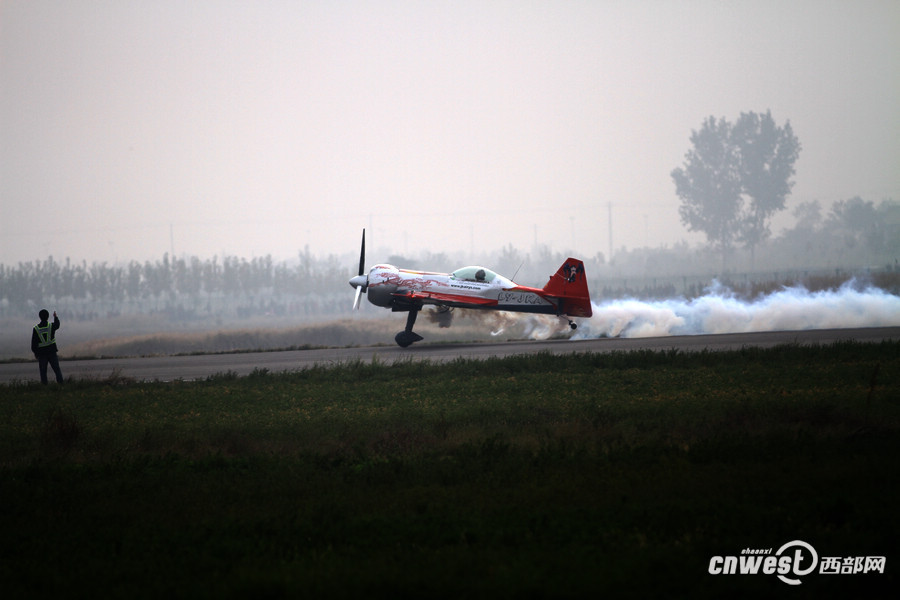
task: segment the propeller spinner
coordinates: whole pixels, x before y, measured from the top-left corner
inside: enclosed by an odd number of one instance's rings
[[[354,302],[353,306],[354,310],[358,310],[362,293],[366,292],[368,285],[368,276],[364,275],[365,265],[365,229],[363,229],[362,234],[361,248],[358,275],[350,279],[349,284],[356,289]]]

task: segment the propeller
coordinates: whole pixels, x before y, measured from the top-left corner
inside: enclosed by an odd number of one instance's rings
[[[368,279],[367,275],[364,275],[365,267],[365,229],[363,229],[362,234],[361,248],[358,275],[350,279],[349,284],[356,289],[353,309],[358,310],[362,293],[366,292],[368,284]]]

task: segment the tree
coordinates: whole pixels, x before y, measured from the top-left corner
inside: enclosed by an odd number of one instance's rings
[[[731,125],[723,118],[717,121],[710,116],[698,131],[692,131],[691,140],[693,148],[686,153],[684,168],[676,168],[671,174],[676,186],[676,193],[682,201],[679,212],[682,223],[691,231],[703,231],[711,245],[715,246],[722,256],[723,269],[726,255],[731,249],[738,233],[741,192],[738,155],[730,140]]]
[[[758,244],[770,236],[769,221],[774,212],[785,209],[785,201],[795,183],[790,179],[795,173],[794,164],[799,156],[800,144],[793,132],[789,120],[781,129],[776,125],[769,110],[763,116],[753,112],[741,114],[731,133],[732,141],[740,158],[740,176],[743,195],[748,199],[740,220],[739,240],[751,250],[751,259],[755,258],[755,250]]]
[[[795,230],[803,232],[811,232],[817,230],[822,220],[821,203],[817,200],[800,203],[792,212],[796,220]]]
[[[843,241],[845,249],[852,249],[859,245],[865,245],[872,240],[878,238],[877,232],[879,221],[879,216],[873,202],[864,200],[858,196],[845,200],[837,201],[833,204],[826,225],[834,237]]]
[[[734,126],[724,119],[708,118],[699,131],[692,131],[691,140],[693,148],[686,153],[684,166],[674,169],[671,175],[676,185],[676,193],[682,201],[679,211],[682,223],[691,231],[701,231],[706,234],[708,242],[721,252],[723,270],[726,256],[736,243],[741,243],[755,255],[756,246],[770,236],[769,221],[774,212],[784,209],[785,201],[793,186],[794,164],[799,154],[800,145],[788,122],[782,127],[777,127],[768,110],[764,115],[743,112]]]

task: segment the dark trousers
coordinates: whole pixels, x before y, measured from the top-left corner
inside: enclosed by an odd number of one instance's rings
[[[48,384],[47,371],[48,364],[51,366],[55,374],[57,383],[63,384],[63,378],[59,363],[58,356],[55,352],[48,355],[39,355],[38,357],[40,375],[42,384]]]

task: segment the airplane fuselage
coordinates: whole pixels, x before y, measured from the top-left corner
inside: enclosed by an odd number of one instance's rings
[[[375,305],[402,311],[414,305],[437,305],[441,306],[554,314],[560,314],[561,305],[557,299],[545,297],[540,289],[522,286],[484,267],[466,267],[450,273],[424,272],[398,268],[392,265],[379,264],[371,269],[368,276],[368,299]]]

